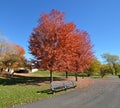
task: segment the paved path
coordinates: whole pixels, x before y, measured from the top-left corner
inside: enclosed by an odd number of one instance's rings
[[[120,79],[116,77],[113,77],[109,79],[96,79],[94,80],[95,84],[89,87],[84,88],[82,89],[78,89],[74,91],[66,93],[66,94],[53,97],[53,98],[46,99],[39,101],[38,101],[34,103],[21,106],[15,108],[120,108]]]

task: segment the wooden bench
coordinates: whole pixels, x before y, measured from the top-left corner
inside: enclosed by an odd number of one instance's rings
[[[51,90],[53,95],[55,92],[56,92],[64,90],[66,91],[67,89],[74,88],[77,86],[76,81],[66,81],[64,82],[52,82],[51,85]]]

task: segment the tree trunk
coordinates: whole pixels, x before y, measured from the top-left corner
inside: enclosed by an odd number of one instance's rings
[[[66,72],[66,78],[68,78],[68,72]]]
[[[75,81],[78,81],[77,73],[75,73]]]
[[[8,72],[10,72],[10,68],[8,68]]]
[[[115,68],[115,75],[117,75],[117,72]]]
[[[115,64],[113,64],[114,72],[116,76],[117,74],[117,70]]]
[[[53,81],[52,71],[50,69],[50,83],[54,82]]]

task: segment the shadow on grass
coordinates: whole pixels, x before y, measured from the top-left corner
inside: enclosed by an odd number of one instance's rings
[[[50,78],[48,77],[35,77],[21,76],[14,76],[10,78],[2,78],[1,76],[0,81],[0,85],[12,85],[21,84],[34,85],[32,84],[36,85],[34,84],[38,85],[38,83],[43,83],[47,81],[48,84],[50,80]],[[54,79],[53,77],[54,81],[59,81],[63,79],[59,77],[54,77]]]
[[[45,89],[47,90],[37,91],[38,95],[39,93],[42,94],[52,94],[53,95],[54,94],[51,89]],[[62,91],[66,92],[66,90],[62,89],[54,92],[57,93]]]
[[[38,95],[39,93],[46,94],[52,94],[52,93],[51,89],[45,89],[47,90],[37,91]]]

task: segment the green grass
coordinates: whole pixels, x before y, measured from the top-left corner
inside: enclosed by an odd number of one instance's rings
[[[45,97],[43,98],[48,97],[49,97],[51,96],[46,93],[43,93],[41,92],[45,90],[49,87],[43,87],[41,88],[36,86],[30,85],[12,85],[10,86],[0,86],[0,108],[9,108],[16,105],[20,104],[29,103],[42,98]]]
[[[48,92],[50,92],[49,82],[44,82],[49,80],[46,76],[45,78],[35,77],[21,77],[15,76],[17,77],[9,78],[4,78],[0,77],[0,108],[10,108],[14,106],[26,103],[29,103],[43,98],[47,98],[52,96],[52,94],[48,94]],[[40,84],[37,82],[41,82]]]
[[[49,77],[50,76],[50,72],[48,71],[37,71],[31,74],[37,74],[44,77]],[[53,77],[62,77],[66,75],[66,73],[64,72],[53,72]],[[68,76],[74,76],[74,73],[68,73]]]
[[[49,77],[50,76],[50,72],[48,71],[37,71],[31,74],[37,74],[44,77]],[[53,76],[56,77],[64,76],[64,72],[53,72]]]
[[[49,77],[49,73],[50,75],[49,71],[36,71],[38,72],[34,72],[33,74],[37,74],[44,77]],[[65,77],[66,73],[64,72],[53,72],[53,77]],[[94,74],[89,77],[91,78],[100,78],[102,77],[98,74]],[[88,77],[86,73],[80,73],[79,72],[78,77]],[[74,76],[76,74],[72,73],[68,73],[68,78],[70,76]],[[107,75],[103,76],[106,78]]]
[[[33,74],[38,74],[42,76],[49,76],[49,71],[37,71],[32,73]]]
[[[101,78],[101,76],[99,75],[93,75],[89,77],[93,78]]]
[[[49,71],[38,71],[31,74],[37,74],[44,77],[49,77],[49,73],[50,75]],[[66,73],[64,72],[53,72],[53,77],[65,77]],[[98,73],[96,73],[90,76],[89,77],[91,78],[101,78],[101,75]],[[78,77],[88,77],[87,75],[86,73],[80,73],[79,72]],[[114,76],[112,75],[107,74],[102,78],[107,78],[111,76]],[[72,73],[68,73],[68,78],[70,76],[74,76],[76,74]],[[119,75],[120,75],[120,74],[119,73]]]
[[[96,74],[94,74],[89,77],[94,78],[102,78],[101,76],[102,75]],[[114,76],[110,74],[106,74],[103,78],[107,78]]]

